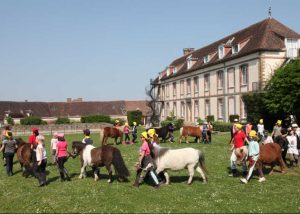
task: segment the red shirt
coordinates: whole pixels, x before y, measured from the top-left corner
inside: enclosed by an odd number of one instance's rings
[[[243,146],[244,146],[244,141],[246,137],[245,133],[243,131],[239,131],[235,133],[233,139],[234,137],[234,148],[239,148]]]
[[[59,141],[56,145],[57,158],[58,157],[66,157],[67,155],[67,142],[65,141]]]
[[[31,144],[37,145],[35,144],[37,144],[36,139],[36,135],[34,134],[30,135],[29,138],[28,143]]]

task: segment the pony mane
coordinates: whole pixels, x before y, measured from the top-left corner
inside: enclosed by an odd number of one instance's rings
[[[86,145],[80,141],[73,141],[72,144],[72,148],[76,147],[76,148],[80,150],[84,149]]]
[[[164,154],[170,150],[170,148],[163,147],[157,148],[154,147],[154,154],[155,158],[154,156],[155,159],[162,157]]]

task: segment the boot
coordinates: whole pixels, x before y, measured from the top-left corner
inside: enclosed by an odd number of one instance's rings
[[[230,177],[236,177],[237,173],[237,170],[235,169],[231,169],[231,172],[229,174]]]

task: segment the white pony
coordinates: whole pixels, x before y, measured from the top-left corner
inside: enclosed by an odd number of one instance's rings
[[[207,171],[205,166],[205,162],[204,155],[201,151],[193,148],[173,149],[158,147],[154,147],[153,150],[154,156],[154,160],[157,168],[156,173],[164,172],[166,179],[166,184],[170,184],[170,179],[168,173],[166,172],[168,169],[176,171],[181,169],[187,168],[189,175],[188,184],[191,184],[195,170],[200,173],[201,177],[203,178],[203,182],[206,183],[207,181],[207,177],[205,173]]]

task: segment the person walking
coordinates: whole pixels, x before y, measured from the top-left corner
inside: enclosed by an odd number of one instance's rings
[[[11,127],[8,125],[7,124],[4,128],[4,129],[1,134],[1,144],[6,138],[7,140],[7,132],[11,131]],[[4,149],[2,152],[3,160],[4,160],[4,164],[2,165],[6,166],[5,153]],[[2,144],[1,145],[2,147]]]
[[[137,143],[134,141],[136,141],[137,137],[137,123],[135,122],[133,122],[132,135],[133,139],[132,140],[133,143]]]
[[[45,186],[46,184],[46,171],[47,159],[46,155],[45,142],[44,144],[45,139],[44,136],[40,135],[39,134],[36,138],[37,145],[36,150],[36,162],[33,164],[37,166],[34,167],[35,173],[35,174],[39,182],[39,187]]]
[[[246,176],[247,172],[247,169],[246,164],[244,158],[247,154],[247,149],[244,143],[246,136],[242,129],[244,127],[240,124],[235,124],[235,129],[237,130],[234,135],[232,140],[231,141],[231,149],[232,153],[230,159],[230,165],[231,171],[229,175],[230,176],[236,176],[237,174],[237,161],[240,161],[241,159],[242,165],[242,171],[244,176]],[[238,157],[237,155],[238,153]]]
[[[7,131],[6,133],[6,137],[2,143],[2,145],[0,149],[0,152],[4,151],[4,155],[6,163],[6,171],[8,176],[12,176],[13,174],[13,160],[15,152],[15,150],[17,147],[16,142],[13,138],[12,132],[11,131]]]
[[[147,133],[148,132],[142,132],[141,135],[142,145],[140,149],[140,152],[139,161],[137,165],[137,170],[136,177],[135,181],[133,185],[135,187],[139,187],[140,183],[142,182],[140,179],[141,174],[144,169],[146,172],[146,177],[148,173],[152,179],[154,183],[154,187],[157,188],[159,187],[159,182],[156,175],[154,171],[154,162],[150,154],[151,153],[150,148],[151,145],[149,141],[149,137]]]
[[[55,164],[56,162],[56,145],[58,141],[57,139],[57,135],[58,133],[56,132],[55,131],[51,140],[50,147],[52,154],[52,164]]]
[[[258,125],[257,123],[257,128],[258,140],[260,141],[264,141],[264,126],[263,119],[260,119]]]
[[[288,147],[287,154],[289,158],[290,162],[289,163],[289,167],[298,166],[298,160],[299,152],[297,148],[297,138],[295,134],[293,129],[291,128],[288,129],[288,134],[286,138],[287,138],[288,142]]]
[[[124,127],[125,141],[126,144],[129,144],[130,142],[129,131],[130,133],[129,124],[127,123],[125,123]]]
[[[60,175],[61,182],[66,181],[64,180],[70,181],[71,179],[67,170],[64,165],[68,158],[67,159],[67,154],[71,152],[68,151],[68,144],[65,139],[64,137],[64,133],[58,133],[57,137],[58,141],[56,145],[56,154],[57,164]]]
[[[249,162],[248,169],[248,173],[246,177],[245,178],[241,178],[240,181],[245,184],[247,184],[249,181],[251,177],[257,161],[258,161],[259,157],[259,153],[260,149],[259,145],[257,141],[258,140],[256,131],[255,130],[251,130],[253,131],[250,131],[249,136],[250,141],[248,143],[248,159],[247,159]],[[265,181],[265,179],[263,173],[261,169],[259,169],[260,179],[259,177],[259,182],[261,182]]]
[[[174,128],[175,130],[174,125],[173,123],[169,123],[168,128],[168,140],[170,143],[174,143],[175,142],[174,137]]]
[[[274,140],[275,140],[277,136],[281,136],[282,135],[281,130],[282,130],[281,123],[282,125],[282,120],[277,120],[277,121],[274,127],[273,128],[272,134],[271,135],[273,139]]]

